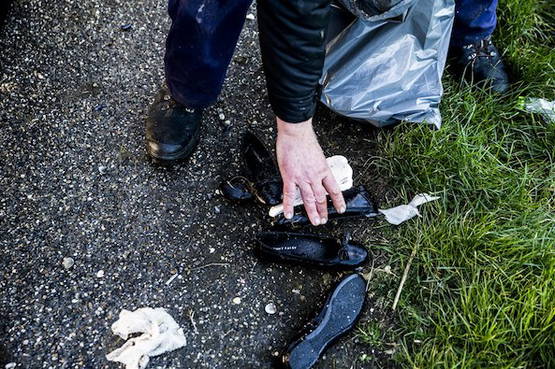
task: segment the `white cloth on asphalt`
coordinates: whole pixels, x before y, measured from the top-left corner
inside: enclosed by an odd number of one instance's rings
[[[131,311],[125,309],[120,312],[118,320],[112,324],[111,328],[114,334],[118,335],[124,340],[128,338],[130,334],[138,333],[142,333],[140,336],[129,339],[126,343],[119,348],[111,352],[106,356],[109,361],[119,362],[125,365],[126,369],[144,369],[148,364],[150,357],[160,355],[166,352],[175,350],[186,345],[186,339],[183,331],[171,316],[162,308],[150,308],[146,307]]]
[[[394,225],[398,225],[416,216],[421,216],[419,212],[417,207],[425,203],[439,199],[439,197],[429,195],[429,194],[417,194],[410,203],[406,205],[402,205],[388,209],[379,209],[379,212],[385,216],[386,220],[390,223]]]
[[[346,158],[340,155],[336,155],[326,159],[328,165],[341,190],[344,191],[353,187],[353,171]],[[283,204],[279,204],[270,208],[269,215],[273,217],[277,216],[283,212]],[[302,197],[299,189],[297,186],[294,202],[294,206],[302,205],[303,203]]]

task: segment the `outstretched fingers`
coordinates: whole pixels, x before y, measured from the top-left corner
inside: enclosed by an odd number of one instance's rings
[[[326,191],[321,181],[316,183],[312,184],[312,189],[314,194],[317,211],[319,215],[320,220],[320,224],[325,224],[328,218],[327,203],[327,196]]]
[[[294,203],[296,188],[295,182],[289,181],[284,181],[283,196],[283,207],[284,215],[286,219],[292,219],[294,212]]]
[[[331,199],[334,206],[338,213],[345,213],[346,207],[342,192],[337,182],[331,173],[323,179],[323,183],[325,188]]]
[[[317,226],[321,224],[321,220],[316,205],[316,199],[311,185],[307,183],[304,183],[299,185],[303,201],[306,212],[313,226]]]

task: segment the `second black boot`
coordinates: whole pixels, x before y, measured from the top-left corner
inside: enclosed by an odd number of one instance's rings
[[[151,105],[146,122],[146,146],[148,155],[157,161],[165,163],[170,163],[178,160],[187,158],[194,150],[199,140],[202,117],[202,109],[190,109],[180,104],[171,97],[166,89],[162,89],[157,95],[154,103]]]
[[[509,88],[509,79],[503,62],[496,47],[492,43],[490,36],[473,44],[466,45],[461,47],[451,47],[450,54],[454,59],[456,72],[474,84],[478,84],[482,83],[496,93],[505,93]]]

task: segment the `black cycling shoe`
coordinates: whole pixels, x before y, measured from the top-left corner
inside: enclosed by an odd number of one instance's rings
[[[339,220],[355,218],[372,217],[380,215],[375,204],[364,186],[360,185],[360,186],[349,189],[343,192],[346,208],[345,212],[341,214],[337,212],[330,199],[328,199],[328,220]],[[291,219],[286,219],[282,213],[276,219],[275,224],[280,226],[285,225],[305,225],[310,223],[309,219],[303,207],[300,212],[296,212]]]
[[[251,131],[247,131],[244,138],[243,149],[243,157],[248,178],[253,182],[255,193],[261,202],[273,206],[281,203],[282,193],[282,182],[278,167],[271,152],[267,149],[263,142]]]
[[[286,353],[282,358],[282,362],[285,367],[291,369],[308,369],[312,367],[327,347],[334,341],[352,329],[353,329],[362,311],[366,296],[366,281],[358,274],[352,274],[342,279],[329,297],[323,309],[317,317],[307,328],[308,334],[301,336],[303,337],[290,345]]]
[[[455,60],[455,65],[456,71],[472,83],[476,84],[483,83],[493,91],[497,93],[503,93],[507,91],[510,85],[508,76],[503,62],[496,47],[492,44],[491,37],[487,37],[479,42],[456,48],[452,47],[450,51]]]
[[[346,269],[353,269],[365,263],[368,257],[368,251],[361,245],[349,240],[348,233],[343,240],[328,238],[322,238],[316,235],[291,233],[285,232],[264,232],[257,234],[256,239],[258,246],[257,251],[261,257],[274,262],[291,262],[297,264],[317,266],[329,268]]]
[[[153,159],[163,162],[170,162],[186,158],[193,152],[199,140],[202,115],[202,109],[190,109],[176,102],[169,94],[166,90],[162,89],[157,95],[154,104],[150,107],[146,123],[146,140],[147,152]]]

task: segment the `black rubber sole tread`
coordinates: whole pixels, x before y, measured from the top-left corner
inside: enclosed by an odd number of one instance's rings
[[[309,369],[314,365],[320,356],[329,345],[354,327],[362,311],[364,305],[366,294],[366,281],[358,274],[351,274],[343,279],[337,286],[332,294],[327,301],[325,306],[317,319],[318,323],[315,329],[301,340],[293,344],[290,348],[287,361],[289,368],[294,369]]]

